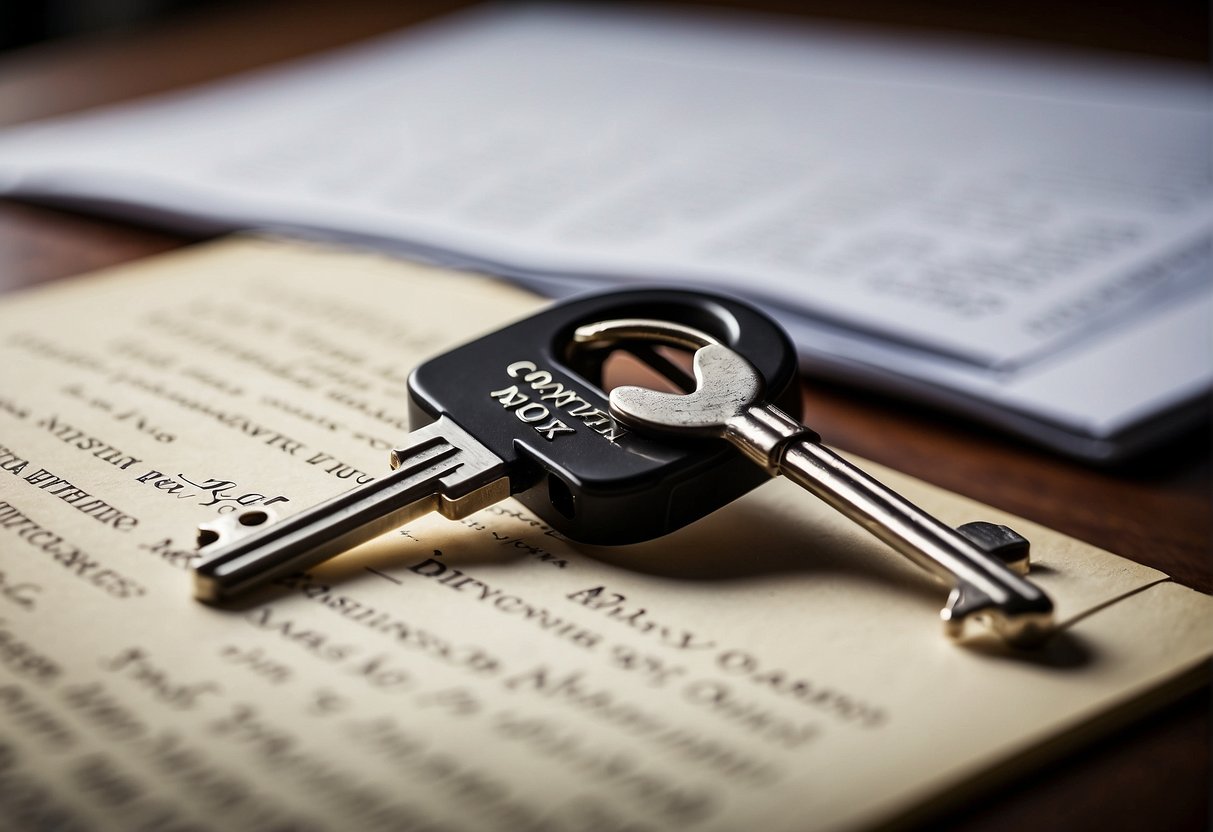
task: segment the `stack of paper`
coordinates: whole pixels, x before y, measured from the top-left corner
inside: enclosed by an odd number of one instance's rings
[[[794,334],[807,368],[956,408],[1056,448],[1092,459],[1116,458],[1145,446],[1195,417],[1212,382],[1210,240],[1213,223],[1210,86],[1200,74],[1154,64],[1079,61],[1070,56],[894,38],[825,27],[805,28],[649,13],[509,7],[463,14],[423,29],[177,96],[21,128],[0,139],[0,189],[188,229],[289,228],[389,246],[418,258],[505,275],[554,295],[621,281],[691,282],[745,295],[772,310]]]

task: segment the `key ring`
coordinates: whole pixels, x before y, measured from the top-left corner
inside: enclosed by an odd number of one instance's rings
[[[721,344],[718,339],[698,329],[669,321],[637,318],[626,318],[601,321],[577,327],[573,335],[573,344],[593,349],[610,347],[622,342],[634,340],[651,341],[694,350],[713,344]]]

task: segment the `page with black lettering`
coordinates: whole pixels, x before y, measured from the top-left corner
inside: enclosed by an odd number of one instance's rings
[[[0,314],[0,828],[392,830],[805,829],[857,829],[922,811],[1181,687],[1213,653],[1213,602],[1152,570],[886,469],[875,473],[949,524],[979,519],[1010,524],[1033,541],[1034,578],[1055,600],[1062,631],[1042,651],[1014,652],[981,641],[953,644],[941,632],[937,613],[948,590],[789,483],[775,480],[681,532],[640,545],[599,549],[568,543],[512,500],[455,522],[431,516],[228,605],[206,606],[190,596],[195,526],[243,506],[266,506],[284,515],[387,472],[391,443],[407,431],[405,377],[423,357],[534,310],[540,301],[518,289],[370,254],[294,242],[240,238],[209,244],[3,298]]]

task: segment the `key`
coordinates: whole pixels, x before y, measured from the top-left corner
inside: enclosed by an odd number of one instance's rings
[[[285,520],[265,524],[275,516],[264,509],[254,509],[199,526],[199,543],[230,542],[225,548],[194,569],[194,593],[199,600],[218,601],[265,582],[306,569],[435,510],[450,519],[459,519],[508,497],[511,489],[505,463],[451,420],[442,417],[434,423],[410,434],[405,445],[392,451],[390,463],[394,470],[387,476],[334,497]],[[241,534],[256,527],[261,527],[258,533]]]
[[[221,601],[283,576],[300,572],[433,510],[455,520],[513,495],[560,533],[587,544],[621,544],[658,537],[702,517],[764,481],[767,477],[727,447],[708,442],[692,448],[632,433],[611,416],[601,381],[605,353],[576,348],[571,339],[576,328],[605,318],[650,315],[706,333],[746,355],[782,407],[797,414],[800,402],[795,352],[785,334],[763,314],[738,301],[699,292],[644,290],[606,293],[561,304],[425,362],[409,378],[410,433],[390,455],[390,474],[281,521],[262,508],[233,513],[199,527],[199,541],[208,557],[193,570],[194,596],[209,603]]]
[[[939,521],[823,446],[818,435],[778,406],[764,402],[763,376],[737,351],[706,334],[657,320],[630,319],[598,322],[575,332],[575,342],[597,347],[640,338],[681,346],[695,346],[694,367],[697,387],[689,394],[672,394],[631,386],[617,388],[610,393],[610,411],[628,426],[670,436],[723,437],[770,476],[784,475],[861,525],[866,530],[952,587],[941,616],[947,636],[961,638],[969,620],[983,623],[1011,644],[1026,645],[1040,640],[1051,630],[1053,604],[1044,592],[1010,568],[1016,564],[1026,568],[1026,542],[1006,528],[983,523],[962,533]],[[976,539],[1006,550],[1011,566],[974,543]]]

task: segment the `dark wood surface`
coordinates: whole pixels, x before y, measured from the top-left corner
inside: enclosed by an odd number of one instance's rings
[[[1213,591],[1210,430],[1198,429],[1133,464],[1105,470],[1063,459],[970,423],[887,398],[809,379],[806,391],[806,418],[830,443],[1049,526],[1173,575],[1177,581],[1207,593]],[[318,50],[421,20],[459,4],[451,2],[400,3],[348,0],[342,3],[304,2],[231,5],[137,29],[28,48],[0,56],[0,124],[11,124],[165,90]],[[959,830],[1210,829],[1210,701],[1207,687],[1103,739],[959,807],[931,827]],[[1130,14],[1133,4],[1116,4],[1119,23],[1100,18],[1094,5],[1088,6],[1088,27],[1070,7],[1064,18],[1077,35],[1069,38],[1045,27],[1046,4],[1017,4],[1018,18],[974,15],[971,3],[958,24],[946,4],[822,4],[815,10],[831,16],[1069,40],[1086,48],[1127,49],[1188,59],[1207,58],[1208,13],[1195,6],[1139,5],[1152,11],[1143,20]],[[168,250],[190,242],[181,236],[31,205],[0,201],[0,291],[7,291]],[[782,14],[795,4],[766,4]]]

